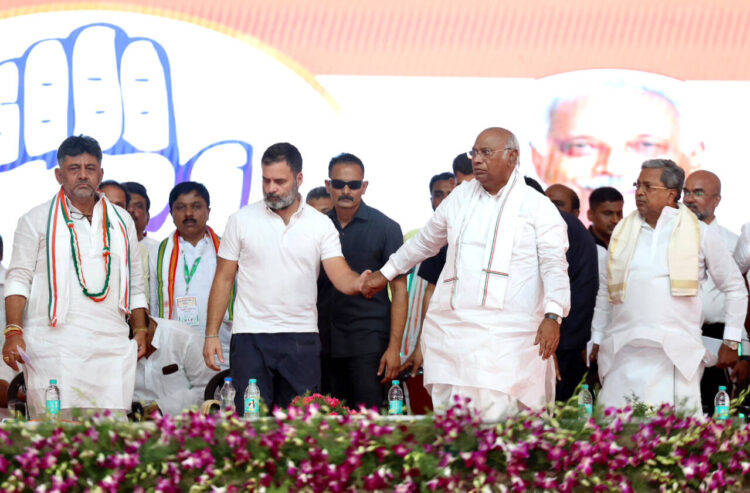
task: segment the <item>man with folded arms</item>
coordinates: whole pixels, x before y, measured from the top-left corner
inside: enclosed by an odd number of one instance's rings
[[[697,414],[701,412],[700,382],[704,367],[717,359],[705,350],[701,335],[703,303],[700,285],[708,272],[717,288],[725,295],[723,343],[719,349],[717,368],[732,367],[738,360],[737,346],[742,334],[747,302],[747,293],[740,273],[720,234],[696,217],[685,205],[678,202],[683,188],[685,172],[671,160],[654,159],[643,162],[635,193],[637,209],[620,222],[614,230],[609,243],[609,260],[606,275],[600,275],[600,284],[592,327],[593,357],[598,359],[602,387],[598,403],[606,407],[623,407],[631,397],[652,405],[667,403]]]
[[[518,169],[519,146],[516,137],[504,128],[489,128],[478,135],[471,153],[475,180],[454,189],[418,234],[397,251],[381,269],[368,277],[363,292],[367,297],[384,288],[388,280],[406,272],[418,262],[437,254],[442,246],[448,245],[447,260],[438,282],[424,321],[421,343],[424,360],[424,381],[438,413],[453,404],[455,396],[469,397],[485,421],[496,421],[525,407],[538,408],[553,400],[555,391],[555,371],[552,357],[559,343],[561,319],[569,310],[570,293],[565,254],[568,243],[563,219],[549,200],[528,187]]]
[[[6,364],[17,370],[17,364],[24,362],[22,350],[28,354],[30,364],[25,364],[24,371],[30,415],[34,417],[45,413],[45,391],[50,379],[56,379],[61,391],[61,416],[69,417],[73,408],[114,410],[122,414],[131,407],[137,358],[146,353],[146,301],[135,227],[128,213],[97,192],[103,173],[101,166],[102,153],[98,143],[90,137],[77,136],[66,139],[58,149],[55,176],[61,187],[52,199],[34,208],[20,218],[15,234],[13,252],[5,288],[7,323],[3,357]],[[128,314],[135,340],[129,339]]]

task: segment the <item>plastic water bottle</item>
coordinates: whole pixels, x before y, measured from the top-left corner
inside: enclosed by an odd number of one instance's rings
[[[590,418],[593,414],[593,398],[591,393],[587,384],[583,384],[581,390],[578,395],[578,406],[581,417],[586,418]]]
[[[235,405],[234,402],[236,391],[232,383],[232,378],[227,376],[224,380],[224,383],[220,391],[221,407],[222,411],[225,411],[229,409],[233,409]]]
[[[260,391],[256,379],[250,379],[244,394],[244,417],[247,419],[255,419],[260,417]]]
[[[729,415],[730,399],[725,386],[720,386],[714,400],[714,404],[715,408],[714,417],[719,420],[725,420],[729,419]]]
[[[393,380],[391,388],[389,389],[388,396],[389,408],[388,415],[403,415],[404,395],[403,391],[399,385],[399,380]]]
[[[48,417],[53,418],[57,418],[59,414],[60,410],[60,391],[56,379],[50,379],[49,383],[50,383],[45,392],[46,402],[46,413]]]

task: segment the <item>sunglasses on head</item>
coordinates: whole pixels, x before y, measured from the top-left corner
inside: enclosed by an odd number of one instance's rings
[[[362,187],[363,181],[361,180],[357,180],[347,181],[335,179],[331,179],[330,182],[333,188],[338,189],[342,189],[348,186],[352,190],[357,190]]]

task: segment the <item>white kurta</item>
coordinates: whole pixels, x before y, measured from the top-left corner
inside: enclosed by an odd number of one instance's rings
[[[200,405],[203,401],[204,390],[209,381],[216,373],[208,368],[205,364],[202,352],[204,339],[188,326],[176,321],[154,318],[157,326],[151,345],[157,350],[148,357],[139,359],[137,367],[134,400],[156,401],[163,414],[175,415],[195,405]],[[177,371],[171,371],[175,364]]]
[[[734,253],[734,258],[743,274],[746,274],[750,268],[750,223],[747,223],[742,226],[741,231]]]
[[[0,363],[0,380],[3,380],[9,383],[19,372],[15,371],[6,364]],[[0,300],[4,300],[4,289],[7,270],[3,265],[0,265]],[[4,301],[0,301],[0,319],[1,327],[6,327],[6,323],[5,305]],[[4,334],[0,333],[0,348],[5,342],[5,338]]]
[[[706,279],[701,282],[701,289],[703,297],[703,319],[704,323],[724,323],[725,294],[717,288],[711,277],[710,273],[707,273]],[[737,247],[739,236],[717,223],[719,222],[715,219],[708,225],[708,229],[713,229],[721,236],[728,251],[731,255]],[[708,351],[714,355],[718,356],[718,352],[722,343],[720,339],[709,338],[704,336],[703,339],[704,345]],[[750,343],[748,343],[746,331],[743,326],[742,337],[742,348],[743,354],[750,354]]]
[[[624,303],[612,305],[608,300],[608,269],[600,271],[600,283],[592,326],[592,342],[599,345],[599,372],[603,387],[599,396],[599,403],[605,406],[623,407],[627,398],[634,394],[643,401],[652,404],[668,403],[678,405],[687,400],[688,407],[700,410],[700,382],[702,364],[711,364],[711,357],[704,347],[701,338],[703,301],[701,292],[692,297],[675,297],[671,295],[668,260],[668,245],[675,227],[678,209],[665,207],[654,229],[644,222],[641,228],[630,265]],[[741,275],[718,232],[700,221],[699,278],[702,282],[709,272],[716,286],[725,294],[724,315],[725,326],[724,339],[740,340],[746,310],[747,294]]]
[[[137,352],[137,343],[129,338],[129,329],[123,312],[119,309],[120,263],[116,248],[112,251],[110,290],[106,299],[98,303],[85,296],[74,274],[73,259],[69,257],[70,300],[59,300],[68,306],[65,322],[55,327],[50,327],[48,315],[49,294],[45,243],[50,201],[26,213],[20,218],[15,234],[12,258],[6,279],[5,296],[20,295],[27,298],[24,320],[24,338],[31,363],[24,368],[30,414],[35,415],[45,411],[44,392],[51,378],[56,378],[61,391],[61,409],[86,408],[130,409],[133,392]],[[79,214],[72,214],[81,250],[82,266],[88,285],[96,288],[104,285],[105,265],[102,255],[102,238],[100,234],[91,234],[94,230],[91,224]],[[131,255],[131,309],[146,308],[141,264],[134,224],[125,210],[119,209],[128,231]],[[96,203],[93,222],[101,217],[101,202]]]
[[[189,326],[201,337],[198,343],[202,350],[207,318],[208,299],[215,274],[217,262],[216,252],[211,239],[207,234],[194,246],[189,242],[178,236],[180,256],[176,268],[174,292],[175,299],[185,296],[193,296],[197,298],[198,318],[198,324]],[[158,251],[150,256],[150,303],[152,315],[158,315],[158,282],[157,273]],[[225,363],[219,365],[223,369],[229,368],[229,348],[231,337],[231,322],[224,320],[221,325],[219,334]],[[186,261],[189,271],[198,257],[201,259],[188,285],[184,274]],[[165,252],[164,264],[168,266],[171,252]],[[164,297],[165,307],[164,316],[168,317],[168,299]],[[179,319],[175,308],[172,315],[173,320]],[[163,276],[163,284],[167,285],[167,276]],[[170,236],[174,235],[173,231]]]
[[[552,359],[544,360],[539,356],[539,346],[532,345],[545,312],[566,316],[569,309],[570,293],[565,254],[568,244],[565,222],[549,199],[529,188],[525,192],[517,220],[503,310],[479,305],[485,245],[493,239],[494,218],[492,213],[500,194],[492,196],[482,189],[475,207],[467,211],[470,197],[482,184],[472,181],[460,185],[445,199],[419,234],[392,255],[381,271],[389,279],[408,271],[412,265],[436,254],[447,241],[448,249],[446,266],[441,274],[425,318],[421,340],[424,358],[424,379],[426,388],[431,391],[433,385],[484,388],[508,395],[507,405],[519,401],[527,407],[540,407],[554,398],[555,374]],[[452,272],[455,266],[459,284],[452,301],[450,279],[445,278],[447,272]],[[460,226],[468,215],[469,219],[458,254],[456,240]],[[486,408],[490,403],[480,403],[480,408]]]

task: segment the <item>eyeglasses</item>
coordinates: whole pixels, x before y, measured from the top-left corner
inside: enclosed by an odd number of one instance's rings
[[[335,179],[331,179],[330,182],[332,187],[336,189],[343,189],[347,186],[352,190],[357,190],[361,188],[363,184],[363,180],[357,180],[347,181]]]
[[[666,190],[670,190],[670,188],[669,187],[653,185],[646,183],[634,182],[633,185],[636,191],[642,188],[648,193],[654,190],[661,189]]]
[[[691,195],[696,198],[700,198],[706,196],[710,196],[717,195],[719,194],[709,194],[704,191],[705,190],[699,189],[693,190],[683,189],[683,196],[686,197],[691,196]]]
[[[506,147],[506,148],[491,149],[489,148],[477,149],[473,148],[465,154],[472,159],[479,154],[482,158],[487,159],[491,157],[494,153],[500,150],[518,150],[514,148],[510,148]]]

